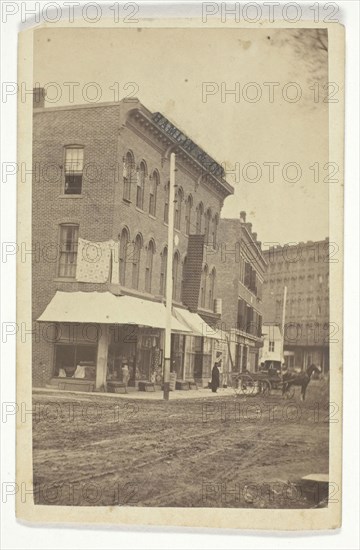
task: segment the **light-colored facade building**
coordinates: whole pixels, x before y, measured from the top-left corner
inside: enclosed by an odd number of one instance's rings
[[[309,364],[314,363],[322,367],[326,373],[329,368],[329,343],[331,336],[339,328],[331,326],[329,318],[329,263],[332,259],[333,252],[328,239],[321,241],[311,241],[283,246],[274,247],[264,252],[268,265],[264,283],[263,296],[264,323],[282,325],[284,290],[285,285],[287,289],[286,297],[284,341],[285,359],[287,366],[305,369]]]

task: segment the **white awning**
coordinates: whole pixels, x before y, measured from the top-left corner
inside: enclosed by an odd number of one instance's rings
[[[220,329],[210,327],[197,313],[190,312],[189,310],[174,307],[174,313],[176,317],[182,324],[186,324],[194,335],[199,336],[221,340],[225,340],[225,332]]]
[[[162,303],[145,300],[130,296],[116,296],[109,292],[67,292],[57,291],[55,295],[37,321],[46,322],[88,323],[107,324],[130,324],[165,329],[166,325],[166,308]],[[191,329],[172,315],[171,329],[175,332],[191,333]]]

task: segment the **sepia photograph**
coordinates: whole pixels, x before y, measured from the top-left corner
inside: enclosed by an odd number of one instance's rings
[[[32,84],[18,90],[29,108],[31,135],[23,135],[31,152],[31,183],[21,203],[28,217],[24,254],[31,247],[23,290],[31,317],[31,338],[27,338],[26,356],[18,352],[18,378],[32,396],[31,440],[29,444],[32,508],[47,516],[72,521],[97,511],[110,522],[114,509],[128,518],[124,523],[157,523],[174,525],[211,525],[273,529],[335,528],[341,525],[341,480],[342,263],[343,29],[340,25],[237,26],[177,25],[124,25],[120,28],[42,26],[26,32],[23,49],[32,40]],[[338,70],[331,72],[330,53]]]

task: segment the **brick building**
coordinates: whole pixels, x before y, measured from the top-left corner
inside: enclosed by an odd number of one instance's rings
[[[50,380],[59,387],[75,376],[89,381],[87,388],[106,388],[109,381],[118,377],[124,360],[129,364],[130,384],[136,386],[140,379],[161,383],[163,362],[167,245],[169,206],[169,151],[176,150],[176,199],[174,204],[173,309],[172,364],[179,379],[205,378],[210,372],[216,339],[210,332],[206,320],[216,322],[220,315],[214,311],[217,275],[214,263],[206,262],[205,245],[212,247],[216,244],[220,213],[224,200],[234,190],[224,179],[224,169],[160,113],[151,113],[138,100],[60,107],[44,107],[44,96],[40,93],[34,96],[33,141],[34,176],[33,181],[32,237],[34,250],[32,272],[34,337],[33,342],[33,383],[37,386],[46,385]],[[126,310],[132,313],[127,323]]]
[[[287,294],[285,312],[284,348],[285,360],[288,366],[305,368],[312,363],[318,364],[327,372],[329,368],[329,336],[333,329],[329,323],[329,263],[331,259],[331,251],[328,238],[326,240],[273,247],[264,253],[268,264],[268,268],[264,282],[263,297],[264,323],[281,325],[284,294],[284,287],[287,286]]]
[[[222,301],[222,326],[226,332],[230,333],[230,348],[232,360],[232,370],[239,372],[246,370],[254,372],[259,367],[259,350],[262,345],[262,287],[267,264],[261,249],[261,243],[257,239],[257,234],[252,231],[252,224],[246,221],[246,213],[242,211],[239,219],[220,219],[217,250],[215,254],[209,256],[215,264],[218,280],[222,281],[218,289],[218,296]]]

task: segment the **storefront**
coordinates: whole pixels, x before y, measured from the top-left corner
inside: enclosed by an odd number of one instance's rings
[[[221,356],[221,366],[220,371],[221,377],[221,381],[228,378],[229,364],[227,339],[227,334],[222,330],[212,328],[197,314],[181,308],[174,308],[174,314],[179,321],[187,326],[191,330],[191,334],[185,336],[185,342],[184,353],[185,365],[183,371],[183,379],[190,380],[194,380],[201,387],[207,387],[208,383],[211,378],[211,372],[215,361]]]
[[[163,379],[163,362],[164,336],[166,321],[166,309],[162,303],[147,301],[127,296],[115,296],[108,292],[58,292],[37,321],[53,324],[54,340],[54,353],[52,385],[62,389],[84,389],[84,391],[105,390],[109,382],[122,381],[122,366],[127,363],[130,376],[129,385],[136,387],[141,380],[148,381],[161,386]],[[184,371],[185,335],[191,333],[190,328],[172,316],[172,363],[180,378]]]
[[[258,370],[259,364],[259,351],[262,346],[262,340],[256,337],[252,338],[246,336],[239,331],[234,329],[230,334],[230,350],[232,361],[232,371],[240,373],[246,370],[250,372],[254,372]]]

